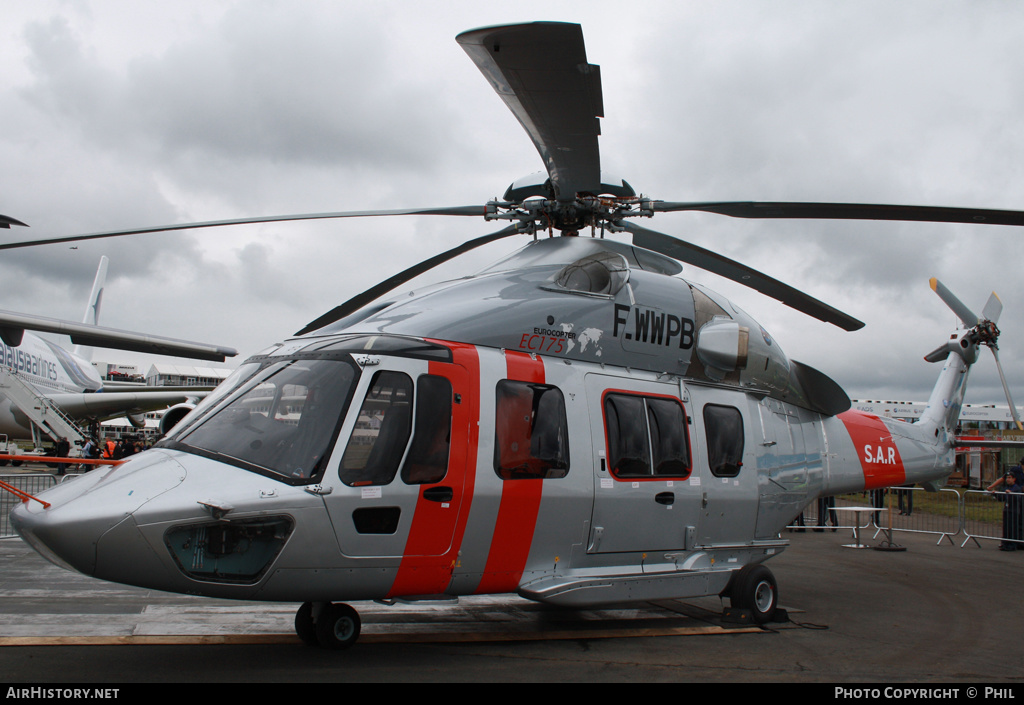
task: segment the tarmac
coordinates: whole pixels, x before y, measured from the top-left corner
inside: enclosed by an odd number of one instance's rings
[[[296,605],[223,601],[120,586],[66,571],[46,562],[19,539],[0,539],[0,683],[36,687],[51,684],[116,684],[131,689],[131,684],[174,683],[461,682],[620,682],[958,684],[959,698],[971,687],[1024,698],[1020,650],[1024,613],[1020,603],[1024,577],[1024,551],[1000,552],[993,541],[959,547],[929,535],[897,533],[893,540],[906,551],[851,549],[849,530],[821,532],[786,533],[793,545],[766,564],[774,571],[789,620],[758,627],[725,623],[719,598],[651,603],[598,610],[560,610],[511,596],[480,596],[457,601],[404,604],[351,603],[363,617],[363,635],[352,649],[336,653],[301,645],[292,627]]]

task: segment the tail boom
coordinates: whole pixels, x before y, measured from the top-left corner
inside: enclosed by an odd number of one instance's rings
[[[829,452],[822,492],[824,496],[911,484],[929,485],[944,480],[954,468],[955,432],[964,398],[971,357],[949,353],[921,419],[913,423],[886,418],[854,409],[825,420],[825,433],[829,441]]]

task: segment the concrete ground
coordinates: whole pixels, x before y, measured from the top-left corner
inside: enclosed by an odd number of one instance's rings
[[[793,545],[767,564],[776,575],[791,622],[732,632],[719,618],[721,603],[717,598],[588,612],[564,612],[512,597],[464,599],[459,603],[388,607],[371,603],[352,603],[364,617],[363,638],[348,652],[330,652],[304,646],[293,636],[292,621],[296,605],[238,603],[174,595],[104,583],[55,568],[17,539],[0,540],[0,682],[8,684],[202,682],[421,682],[425,681],[610,682],[701,681],[705,682],[920,683],[999,684],[1024,697],[1019,655],[1023,624],[1024,551],[1001,553],[992,541],[960,547],[922,535],[897,534],[895,542],[908,548],[903,553],[849,548],[850,531],[787,534]]]

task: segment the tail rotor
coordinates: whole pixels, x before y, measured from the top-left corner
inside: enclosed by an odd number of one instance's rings
[[[978,316],[937,279],[933,278],[929,280],[931,287],[968,329],[924,357],[929,362],[943,361],[951,352],[958,353],[969,365],[976,361],[978,346],[986,346],[991,350],[1010,410],[1014,422],[1019,430],[1024,430],[1012,398],[998,354],[998,339],[1000,332],[996,324],[1002,310],[1002,303],[993,291],[982,312],[982,316]]]

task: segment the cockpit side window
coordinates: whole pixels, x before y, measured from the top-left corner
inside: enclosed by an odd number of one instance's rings
[[[423,375],[418,378],[414,433],[412,443],[401,471],[402,480],[407,484],[429,484],[441,482],[447,473],[451,438],[453,389],[449,380],[443,377],[431,375]]]
[[[409,441],[412,423],[413,385],[409,375],[394,371],[380,371],[375,374],[358,415],[355,427],[344,452],[339,471],[340,479],[349,486],[388,485],[395,477]]]
[[[163,442],[170,447],[197,453],[296,484],[308,482],[322,475],[352,393],[357,375],[356,366],[344,360],[321,359],[280,360],[261,368],[253,375],[251,369],[238,378],[237,385],[218,392],[202,414],[196,414],[193,421]]]
[[[496,420],[494,454],[494,468],[499,477],[506,480],[557,478],[565,477],[569,468],[568,430],[564,399],[561,391],[554,386],[506,380],[501,380],[496,386]]]
[[[703,411],[706,433],[709,465],[713,475],[719,477],[738,477],[741,468],[744,445],[744,433],[741,413],[736,407],[707,404]]]

